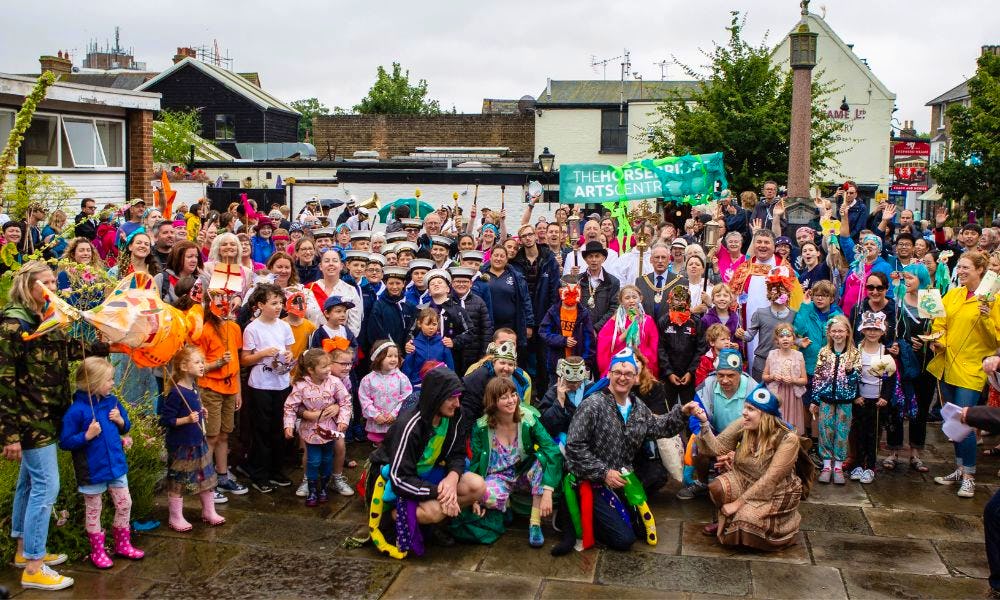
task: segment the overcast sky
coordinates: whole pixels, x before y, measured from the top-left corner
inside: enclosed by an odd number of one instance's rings
[[[264,88],[285,101],[314,96],[329,106],[351,107],[366,94],[378,66],[400,61],[414,79],[427,79],[430,97],[439,100],[443,109],[480,113],[482,98],[518,98],[524,94],[539,95],[547,79],[591,79],[603,77],[600,69],[592,69],[590,60],[617,57],[628,47],[633,69],[649,81],[661,78],[659,61],[676,59],[692,65],[704,64],[699,51],[726,39],[730,10],[737,7],[749,13],[745,39],[758,43],[767,32],[772,46],[798,21],[798,2],[787,0],[744,0],[736,2],[660,0],[643,2],[582,0],[565,1],[505,0],[499,2],[366,0],[300,0],[295,3],[254,0],[167,4],[145,0],[103,0],[82,5],[77,1],[5,2],[5,27],[0,39],[0,72],[37,73],[39,56],[68,48],[79,66],[90,40],[112,40],[115,24],[121,27],[122,45],[134,47],[137,59],[156,71],[167,67],[178,46],[218,44],[233,57],[235,70],[259,72]],[[928,130],[930,115],[925,103],[973,74],[981,44],[1000,44],[1000,14],[993,0],[939,1],[814,0],[809,8],[820,15],[825,9],[827,21],[897,96],[898,120],[913,119],[919,131]],[[667,79],[685,79],[677,65],[667,66]],[[618,79],[620,59],[608,66],[608,79]]]

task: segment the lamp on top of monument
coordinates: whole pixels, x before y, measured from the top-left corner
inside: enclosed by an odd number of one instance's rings
[[[542,152],[538,156],[539,165],[543,173],[551,173],[554,166],[555,155],[550,152],[548,147],[544,147]]]
[[[803,0],[800,2],[802,18],[796,30],[789,34],[790,44],[790,66],[794,68],[799,67],[811,68],[817,65],[817,43],[818,33],[810,32],[807,22],[809,0]]]

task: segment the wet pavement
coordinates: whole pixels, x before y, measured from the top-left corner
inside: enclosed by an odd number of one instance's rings
[[[597,548],[555,559],[547,552],[557,534],[548,528],[545,550],[530,549],[524,525],[517,522],[494,546],[429,547],[425,557],[397,561],[380,556],[370,547],[348,550],[341,545],[347,536],[365,529],[365,511],[358,499],[333,496],[329,504],[310,510],[294,494],[294,486],[263,496],[253,491],[217,508],[229,521],[216,529],[198,522],[189,534],[167,530],[165,507],[156,515],[165,525],[156,531],[135,535],[134,543],[148,552],[143,561],[117,560],[114,568],[102,573],[86,563],[66,564],[60,569],[76,579],[75,587],[55,594],[21,590],[14,568],[0,569],[0,585],[6,585],[15,597],[148,598],[527,598],[721,598],[726,597],[783,598],[978,598],[988,591],[981,513],[985,503],[1000,486],[998,459],[981,458],[976,498],[969,500],[955,497],[955,488],[933,484],[933,476],[949,473],[951,449],[934,430],[925,457],[932,472],[920,475],[901,462],[895,472],[881,473],[872,485],[820,486],[802,507],[802,530],[795,546],[775,554],[725,549],[699,531],[713,512],[706,498],[683,502],[673,498],[674,485],[649,500],[658,524],[659,544],[653,548],[638,542],[633,552],[623,553]],[[185,512],[193,523],[198,504],[189,501]]]

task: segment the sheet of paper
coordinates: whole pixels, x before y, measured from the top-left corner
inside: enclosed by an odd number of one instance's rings
[[[962,423],[960,417],[962,408],[950,402],[944,404],[941,410],[941,414],[943,419],[942,430],[948,439],[955,443],[960,442],[973,432],[972,428]]]
[[[936,289],[918,290],[918,314],[920,318],[942,318],[946,316],[940,291]]]
[[[975,295],[980,298],[989,297],[997,293],[998,286],[1000,283],[1000,277],[995,272],[987,270],[976,290]]]

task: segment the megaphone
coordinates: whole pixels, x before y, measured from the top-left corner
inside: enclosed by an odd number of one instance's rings
[[[358,208],[373,209],[379,210],[381,206],[378,198],[377,193],[373,193],[372,196],[358,204]]]

